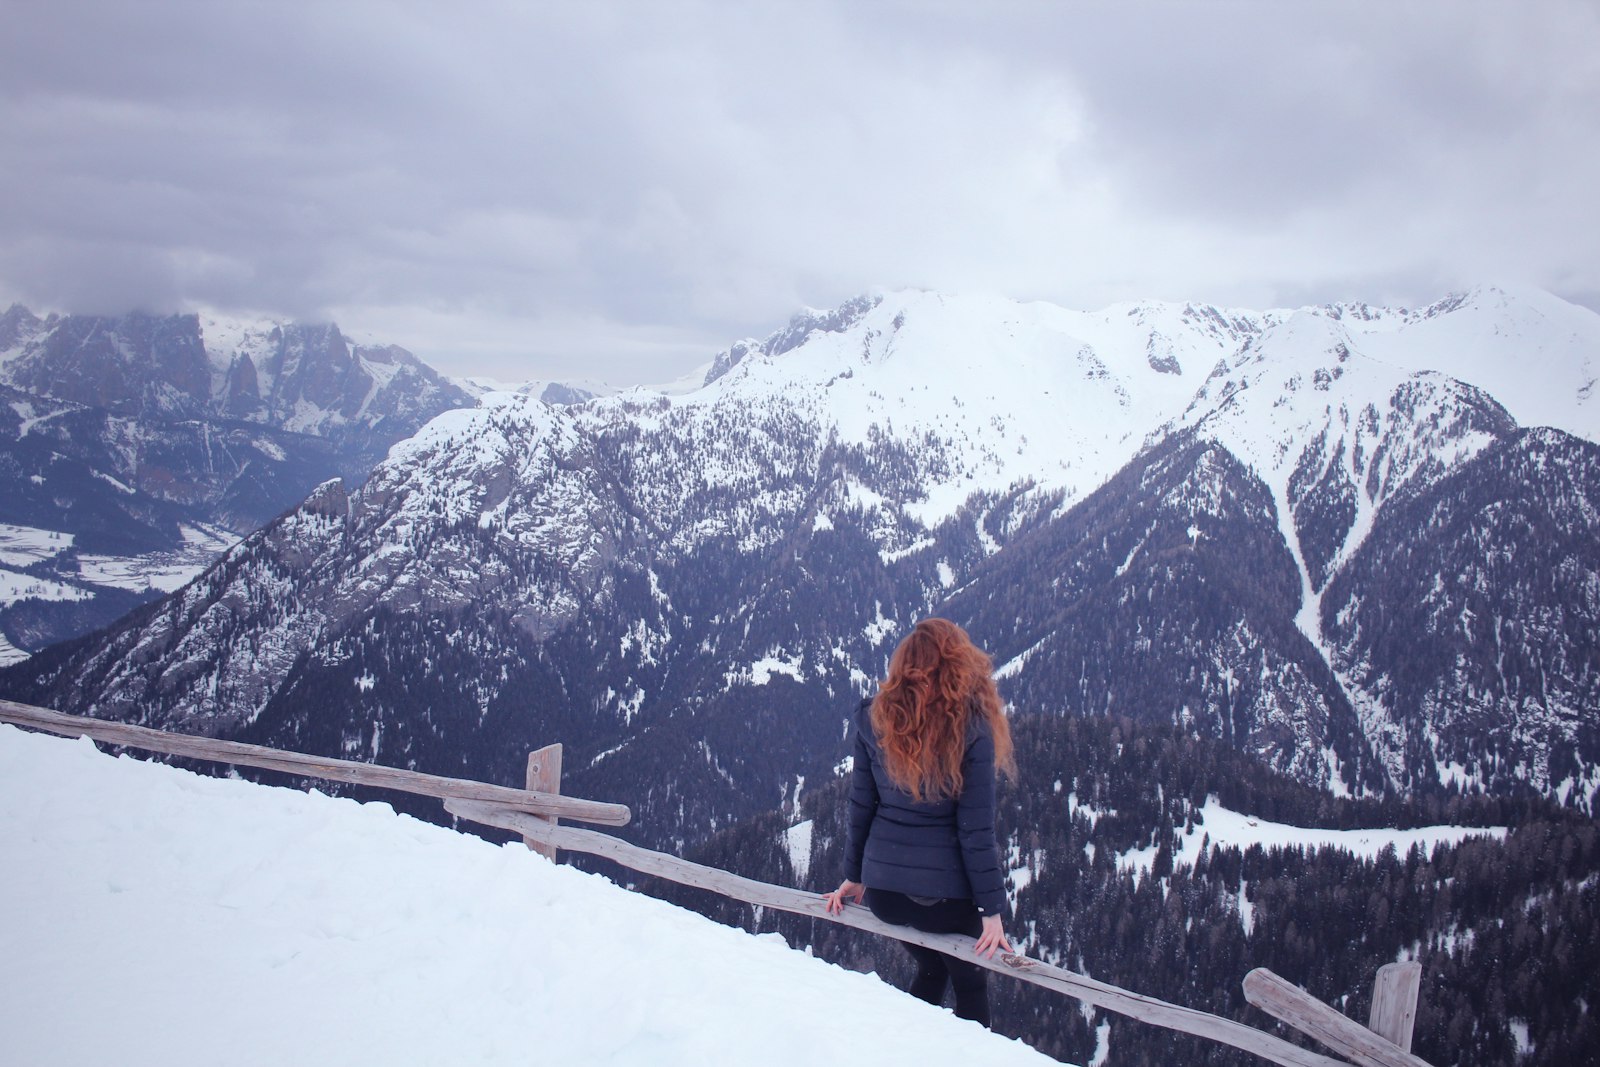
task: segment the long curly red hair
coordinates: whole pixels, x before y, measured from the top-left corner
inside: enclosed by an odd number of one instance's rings
[[[980,714],[987,720],[994,741],[997,767],[1014,776],[1013,748],[1009,728],[993,678],[991,658],[975,645],[961,627],[943,618],[930,618],[919,622],[897,647],[890,660],[889,670],[871,706],[871,723],[882,750],[889,778],[918,801],[958,796],[963,786],[962,764],[970,715]]]

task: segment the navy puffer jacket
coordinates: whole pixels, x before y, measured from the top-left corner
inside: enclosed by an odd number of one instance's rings
[[[995,829],[995,749],[990,727],[980,713],[970,716],[963,765],[963,786],[959,797],[918,802],[891,781],[870,720],[871,700],[864,701],[856,712],[854,756],[849,804],[849,827],[845,878],[867,886],[922,897],[972,899],[981,915],[1004,914],[1007,903]]]

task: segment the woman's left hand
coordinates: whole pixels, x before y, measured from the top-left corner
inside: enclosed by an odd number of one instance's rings
[[[975,954],[992,958],[998,949],[1003,949],[1008,952],[1014,951],[1003,930],[1001,917],[996,913],[982,917],[982,932],[975,945]]]

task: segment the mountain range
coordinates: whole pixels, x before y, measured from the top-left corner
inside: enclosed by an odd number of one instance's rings
[[[298,504],[315,485],[335,475],[359,483],[391,446],[446,409],[472,404],[473,395],[396,346],[357,345],[333,326],[237,321],[197,315],[39,316],[15,305],[0,316],[0,553],[0,662],[109,623],[139,602],[184,584],[239,538]]]
[[[991,652],[1014,716],[1124,715],[1221,741],[1332,794],[1536,793],[1591,813],[1599,777],[1600,540],[1597,536],[1600,317],[1542,292],[1485,288],[1414,310],[1344,305],[1260,312],[1147,302],[1085,313],[1045,304],[912,291],[865,296],[721,352],[701,389],[676,397],[636,390],[559,408],[525,395],[489,394],[396,444],[361,486],[330,479],[186,586],[94,637],[55,647],[0,675],[5,695],[67,710],[497,780],[517,780],[523,752],[554,739],[566,743],[569,790],[633,804],[641,837],[678,844],[784,804],[835,772],[850,708],[880,674],[897,636],[929,612],[956,618]]]

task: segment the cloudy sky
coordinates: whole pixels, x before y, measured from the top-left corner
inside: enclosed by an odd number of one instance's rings
[[[437,3],[18,0],[7,4],[0,53],[0,299],[56,311],[192,310],[335,321],[358,338],[400,342],[445,371],[507,378],[588,377],[620,383],[673,379],[740,337],[770,333],[802,306],[828,307],[863,291],[912,287],[985,292],[1088,308],[1144,297],[1262,307],[1351,299],[1414,305],[1483,281],[1534,284],[1600,309],[1600,5],[1588,0],[1351,2],[919,3],[861,0]]]

